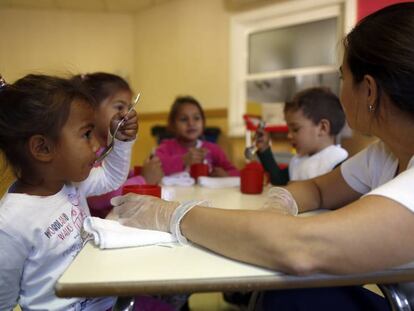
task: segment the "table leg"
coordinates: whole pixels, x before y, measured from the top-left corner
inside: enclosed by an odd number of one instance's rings
[[[377,284],[377,285],[380,289],[388,301],[390,305],[392,311],[411,311],[413,310],[410,305],[409,296],[407,296],[407,293],[403,291],[399,284]]]
[[[132,297],[118,297],[116,301],[116,302],[112,308],[112,311],[130,311],[134,310],[135,299]]]

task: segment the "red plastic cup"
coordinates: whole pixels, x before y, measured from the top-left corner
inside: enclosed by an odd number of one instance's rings
[[[240,189],[242,193],[249,194],[258,194],[262,193],[263,189],[264,175],[264,171],[259,169],[246,168],[242,170],[241,171],[241,180]]]
[[[141,175],[142,167],[143,166],[134,166],[134,170],[133,168],[134,175],[132,176],[137,176]]]
[[[155,196],[161,198],[161,187],[157,185],[147,184],[143,185],[127,185],[122,188],[122,194],[130,193],[134,193],[144,195],[150,195]]]
[[[201,163],[195,163],[197,164],[192,164],[190,168],[190,176],[196,180],[201,176],[208,176],[209,172],[209,167],[207,164]]]

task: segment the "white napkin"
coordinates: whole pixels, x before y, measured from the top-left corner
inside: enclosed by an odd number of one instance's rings
[[[198,178],[198,181],[199,185],[204,187],[211,188],[221,188],[232,187],[236,187],[240,186],[240,177],[210,177],[202,176]]]
[[[163,177],[161,183],[166,186],[190,186],[194,185],[195,181],[190,175],[188,172],[184,171],[182,172],[177,173],[167,176]]]
[[[111,248],[118,248],[138,246],[152,245],[176,242],[176,240],[172,234],[166,232],[151,230],[146,230],[124,226],[116,221],[94,217],[88,217],[84,220],[83,227],[84,231],[85,231],[92,235],[94,243],[102,249]]]

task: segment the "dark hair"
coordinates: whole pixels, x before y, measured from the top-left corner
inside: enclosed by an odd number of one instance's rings
[[[41,134],[56,142],[58,141],[62,128],[68,119],[71,103],[75,100],[82,100],[92,106],[93,99],[76,84],[69,80],[51,76],[30,74],[18,80],[13,84],[8,84],[0,89],[0,148],[3,152],[9,164],[12,166],[17,177],[21,177],[22,170],[31,170],[31,165],[27,148],[27,143],[30,137],[37,134]]]
[[[200,104],[194,97],[190,96],[178,96],[173,103],[170,110],[168,118],[168,124],[167,128],[170,133],[174,133],[174,126],[175,120],[180,109],[183,105],[190,104],[196,106],[200,112],[202,118],[203,124],[203,128],[205,125],[205,115],[203,110]]]
[[[117,75],[109,73],[101,72],[96,72],[94,73],[77,75],[72,78],[72,80],[83,85],[95,100],[97,106],[99,106],[102,101],[120,91],[128,91],[132,93],[132,91],[128,83],[121,77]]]
[[[345,115],[339,100],[337,96],[328,88],[322,87],[315,87],[306,89],[296,94],[291,102],[286,102],[284,108],[284,112],[301,110],[305,117],[309,118],[314,124],[318,124],[323,119],[330,121],[330,135],[337,135],[343,127],[345,123]]]
[[[363,80],[364,75],[371,75],[375,80],[378,86],[379,100],[382,92],[385,92],[399,109],[412,113],[414,113],[414,89],[413,85],[414,77],[414,2],[409,2],[392,5],[384,8],[362,19],[346,37],[344,40],[344,46],[346,50],[345,57],[356,84]]]

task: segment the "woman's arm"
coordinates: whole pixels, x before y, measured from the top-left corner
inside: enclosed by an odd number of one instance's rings
[[[300,212],[310,211],[321,208],[326,209],[336,209],[356,200],[362,195],[355,191],[347,184],[342,175],[339,167],[334,170],[324,175],[308,180],[291,182],[285,187],[292,195],[296,201]]]
[[[330,273],[354,273],[372,271],[402,264],[414,260],[414,244],[411,239],[414,234],[414,215],[410,210],[392,200],[379,196],[367,196],[341,209],[309,217],[295,217],[282,215],[271,211],[259,211],[225,210],[200,207],[192,209],[184,218],[181,224],[182,233],[190,240],[223,255],[246,262],[294,274],[307,274],[319,272]]]

